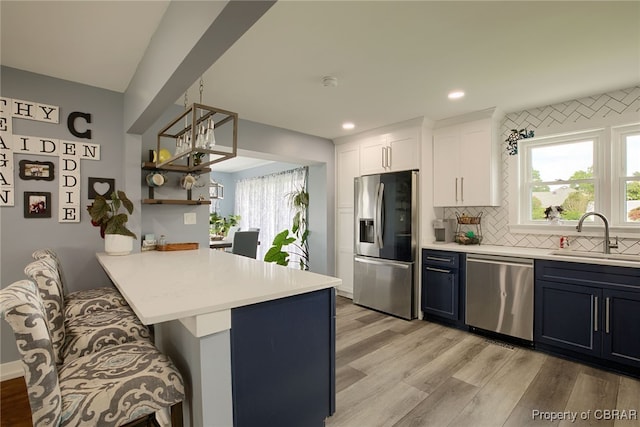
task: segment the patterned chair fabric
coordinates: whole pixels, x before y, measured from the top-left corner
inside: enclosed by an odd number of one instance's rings
[[[56,426],[60,424],[62,408],[62,402],[58,375],[51,338],[48,330],[44,307],[34,283],[28,280],[23,280],[14,283],[0,291],[0,310],[4,319],[13,329],[18,350],[20,354],[27,387],[32,416],[33,426]]]
[[[65,342],[64,309],[63,300],[58,283],[51,270],[47,260],[33,261],[25,267],[24,271],[28,278],[32,280],[37,286],[45,311],[47,324],[51,338],[54,354],[56,364],[61,364],[63,360],[62,352]]]
[[[68,293],[65,287],[66,282],[59,258],[53,249],[38,249],[32,253],[32,257],[37,260],[47,260],[52,263],[58,276],[58,280],[60,287],[60,292],[64,299],[65,318],[84,315],[114,308],[128,307],[128,304],[118,290],[112,287],[101,287],[92,289],[75,291]]]
[[[69,293],[64,296],[65,306],[65,317],[68,318],[86,315],[106,310],[124,308],[129,308],[128,304],[124,298],[117,289],[110,287],[101,287],[97,288],[77,291]]]
[[[148,327],[141,323],[137,316],[128,309],[121,308],[103,311],[85,316],[79,316],[68,320],[65,325],[66,338],[62,353],[62,357],[65,362],[83,356],[96,352],[102,349],[121,344],[137,341],[144,341],[151,342],[151,335]]]
[[[48,331],[45,310],[37,288],[29,279],[14,283],[0,291],[0,309],[2,316],[13,329],[17,345],[22,358],[34,426],[119,426],[169,407],[179,406],[184,399],[184,384],[181,376],[169,358],[162,354],[149,342],[142,341],[115,346],[67,362],[56,369],[50,335]]]
[[[61,421],[61,426],[118,426],[178,403],[184,399],[184,387],[182,378],[169,358],[157,351],[153,344],[146,342],[137,342],[114,347],[72,361],[64,365],[59,371],[63,407]]]
[[[59,308],[61,304],[59,277],[53,267],[45,260],[31,262],[25,269],[25,274],[37,284],[40,296],[44,303],[47,319],[52,319],[47,323],[51,334],[55,358],[57,364],[89,354],[111,346],[139,340],[150,341],[151,337],[149,329],[143,325],[134,313],[128,308],[122,308],[98,311],[88,315],[64,318]]]

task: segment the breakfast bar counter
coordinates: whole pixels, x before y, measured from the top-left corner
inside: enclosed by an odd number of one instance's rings
[[[188,388],[184,425],[215,427],[266,425],[323,425],[325,418],[333,413],[335,405],[335,287],[342,283],[340,279],[306,271],[302,271],[206,248],[197,250],[168,252],[151,251],[122,256],[110,256],[104,253],[97,254],[98,261],[143,323],[154,326],[156,344],[173,359],[185,378]]]

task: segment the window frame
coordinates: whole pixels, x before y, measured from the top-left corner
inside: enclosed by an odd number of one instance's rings
[[[636,222],[628,221],[627,214],[625,207],[626,195],[626,181],[635,181],[640,182],[640,177],[634,177],[625,173],[627,157],[626,140],[628,136],[640,135],[640,123],[636,124],[612,127],[612,157],[611,190],[612,199],[611,203],[612,207],[612,214],[615,218],[614,225],[630,227],[637,227],[640,225]]]
[[[565,183],[593,182],[594,188],[594,209],[599,212],[605,212],[603,200],[605,196],[603,190],[603,176],[604,178],[602,159],[604,154],[603,149],[604,129],[598,129],[579,132],[567,133],[523,140],[519,141],[519,155],[518,164],[519,168],[518,203],[518,225],[529,227],[540,227],[549,228],[549,223],[531,219],[532,206],[531,187],[539,184],[555,185]],[[593,159],[593,178],[586,180],[574,180],[544,181],[540,183],[535,183],[528,178],[532,176],[531,150],[539,147],[568,144],[586,141],[587,140],[593,141],[592,153]],[[575,226],[578,220],[562,220],[563,225]]]
[[[626,196],[623,192],[624,185],[621,173],[623,164],[621,136],[640,131],[640,122],[637,115],[628,115],[624,118],[593,120],[589,127],[575,123],[563,125],[554,129],[549,128],[539,129],[538,137],[519,140],[519,155],[507,156],[508,168],[513,172],[510,176],[507,190],[509,194],[509,229],[511,233],[518,234],[545,235],[560,235],[598,237],[602,236],[603,225],[601,221],[594,221],[584,227],[582,233],[578,233],[575,228],[577,221],[562,220],[562,224],[551,224],[546,222],[522,221],[528,217],[530,210],[530,201],[523,202],[524,187],[523,182],[524,165],[523,160],[527,145],[543,141],[581,138],[593,132],[601,132],[600,143],[594,159],[594,175],[599,171],[596,191],[599,195],[595,210],[604,214],[609,220],[611,233],[623,238],[640,238],[640,225],[636,222],[625,221],[626,210],[621,198]]]

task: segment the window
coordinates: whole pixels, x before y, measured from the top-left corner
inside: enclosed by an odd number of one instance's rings
[[[288,195],[300,188],[305,188],[307,179],[307,168],[300,168],[274,174],[241,180],[236,183],[235,194],[235,212],[241,217],[239,225],[244,229],[251,228],[258,228],[260,232],[259,236],[260,244],[258,248],[257,258],[262,260],[270,247],[276,235],[286,229],[290,229],[294,215],[294,210],[290,207]],[[293,250],[289,259],[289,265],[298,268],[299,257]]]
[[[640,223],[640,129],[621,130],[613,134],[620,145],[620,172],[618,178],[618,192],[621,196],[621,222],[626,223]]]
[[[586,212],[599,209],[599,196],[596,178],[599,172],[596,160],[600,142],[599,134],[583,134],[570,137],[549,138],[526,144],[522,157],[525,162],[522,179],[524,193],[527,197],[522,198],[521,223],[547,223],[545,211],[548,206],[559,206],[563,207],[562,220],[577,220]]]
[[[640,223],[640,125],[632,125],[519,141],[521,154],[518,159],[520,172],[518,224],[526,226],[547,225],[574,225],[584,213],[594,211],[601,212],[610,219],[611,225],[619,227],[637,227]],[[561,222],[554,222],[546,218],[545,210],[551,206],[562,206]],[[596,217],[590,216],[585,220],[594,223]]]

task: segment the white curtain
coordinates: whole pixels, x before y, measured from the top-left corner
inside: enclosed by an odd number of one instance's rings
[[[258,248],[257,259],[263,259],[277,234],[286,229],[291,230],[292,222],[295,212],[291,207],[288,195],[304,186],[306,182],[307,168],[299,168],[270,175],[242,180],[236,183],[235,196],[235,213],[241,216],[239,225],[243,231],[252,228],[260,228],[259,238],[260,244]],[[289,267],[298,268],[299,256],[291,255],[289,259]]]

